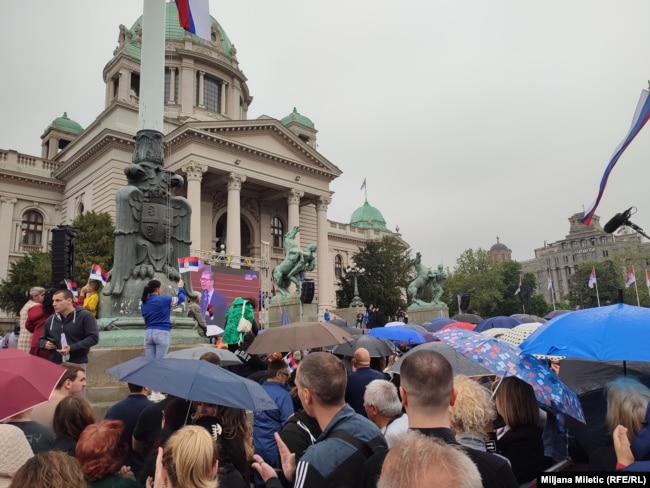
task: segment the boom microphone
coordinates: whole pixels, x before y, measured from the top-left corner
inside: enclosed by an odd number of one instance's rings
[[[622,213],[618,213],[607,222],[604,227],[604,231],[607,233],[612,233],[620,227],[624,225],[629,225],[629,219],[632,214],[631,212],[634,207],[631,207]]]

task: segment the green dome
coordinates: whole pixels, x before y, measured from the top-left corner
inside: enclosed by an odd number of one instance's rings
[[[80,124],[68,118],[67,113],[68,112],[64,112],[63,116],[57,118],[52,122],[51,126],[56,129],[76,135],[81,133],[84,129]]]
[[[297,112],[297,110],[294,106],[293,112],[289,115],[280,120],[283,125],[287,125],[292,122],[295,122],[309,128],[314,129],[314,124],[309,118],[304,116]]]
[[[183,40],[187,33],[196,41],[204,42],[204,40],[193,34],[188,33],[180,26],[178,16],[178,11],[175,2],[166,2],[166,19],[165,38],[169,40]],[[136,41],[136,28],[142,25],[142,16],[140,16],[133,25],[130,30],[132,34],[131,42],[127,43],[126,48],[127,53],[131,56],[140,59],[140,47]],[[228,36],[216,20],[211,15],[211,23],[217,27],[221,35],[223,52],[227,55],[232,57],[232,44]]]
[[[353,212],[350,221],[350,225],[362,228],[368,228],[387,231],[386,223],[380,211],[365,201],[362,207],[360,207]]]

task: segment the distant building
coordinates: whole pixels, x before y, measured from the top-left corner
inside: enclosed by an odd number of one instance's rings
[[[497,237],[497,243],[493,245],[490,249],[488,253],[494,262],[497,263],[511,261],[511,257],[512,251],[504,244],[499,242],[499,237]]]
[[[555,300],[567,300],[572,273],[582,264],[589,261],[602,262],[610,259],[614,256],[622,254],[632,254],[636,253],[650,257],[650,242],[645,241],[643,237],[635,233],[627,233],[617,236],[605,233],[600,224],[600,216],[594,215],[590,227],[579,223],[584,213],[580,212],[569,217],[570,229],[565,238],[551,243],[545,243],[544,247],[535,249],[535,258],[521,262],[523,272],[533,273],[536,277],[538,285],[537,293],[542,294],[548,302],[552,301],[551,293],[548,289],[548,272],[550,272],[555,292]]]

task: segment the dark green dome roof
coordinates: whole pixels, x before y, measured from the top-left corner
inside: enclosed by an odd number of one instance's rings
[[[68,112],[64,112],[63,116],[57,118],[52,122],[51,126],[56,129],[76,135],[81,133],[84,129],[80,124],[68,118],[67,113]]]
[[[169,40],[183,40],[186,35],[190,35],[195,41],[205,42],[203,39],[193,34],[188,33],[180,26],[178,16],[178,11],[174,2],[166,2],[166,19],[165,38]],[[126,48],[127,53],[131,56],[140,59],[141,54],[141,50],[135,39],[135,32],[137,27],[142,25],[142,16],[140,16],[132,26],[130,30],[133,34],[131,42],[127,43]],[[211,23],[217,27],[221,35],[223,52],[227,55],[232,57],[232,44],[228,36],[218,22],[211,16]]]
[[[314,124],[309,118],[298,113],[296,108],[294,106],[293,112],[289,115],[280,120],[283,125],[288,125],[289,123],[294,122],[298,123],[309,128],[314,129]]]
[[[365,201],[363,205],[354,211],[350,220],[350,225],[362,228],[368,228],[387,231],[386,222],[379,210],[372,206],[366,201]]]

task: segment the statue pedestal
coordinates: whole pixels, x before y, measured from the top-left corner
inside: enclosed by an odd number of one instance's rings
[[[412,306],[407,309],[409,323],[422,324],[437,318],[445,318],[449,317],[449,311],[447,306],[414,307]]]
[[[314,322],[318,321],[317,308],[317,304],[302,304],[298,296],[294,296],[283,298],[277,296],[272,298],[269,308],[269,327],[274,327],[282,325],[282,318],[283,308],[289,319],[289,323],[300,322]]]

